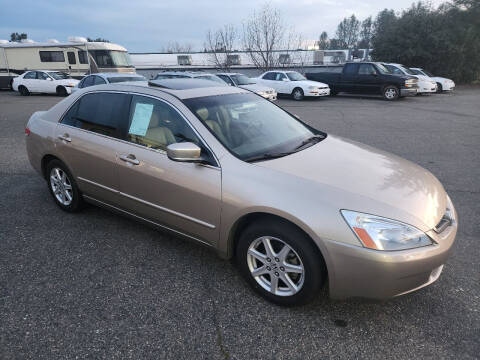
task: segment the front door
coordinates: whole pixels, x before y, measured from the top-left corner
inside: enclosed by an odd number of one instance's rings
[[[130,95],[121,93],[113,93],[99,92],[85,95],[72,106],[62,120],[57,126],[55,135],[56,145],[64,161],[71,171],[82,193],[95,199],[113,205],[117,205],[119,198],[119,184],[116,157],[117,151],[125,132]]]
[[[365,64],[359,64],[358,74],[357,81],[357,86],[358,92],[367,93],[379,93],[381,88],[382,80],[380,75],[372,64],[367,63]]]
[[[201,240],[214,246],[218,240],[220,221],[221,199],[221,170],[216,164],[212,154],[206,148],[195,132],[179,112],[168,103],[157,99],[135,95],[132,100],[127,137],[128,143],[123,143],[117,157],[122,207],[126,208],[142,217]],[[178,142],[193,142],[203,148],[204,156],[210,157],[214,166],[171,161],[166,154],[166,147],[170,144]]]

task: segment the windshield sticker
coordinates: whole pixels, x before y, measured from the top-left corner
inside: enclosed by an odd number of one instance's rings
[[[148,104],[136,103],[135,109],[129,131],[129,134],[137,135],[141,136],[145,136],[148,129],[153,110],[153,104]]]

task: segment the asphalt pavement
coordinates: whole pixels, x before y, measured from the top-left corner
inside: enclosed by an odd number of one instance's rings
[[[420,164],[439,178],[452,198],[459,215],[459,232],[451,255],[439,280],[432,285],[414,293],[383,302],[354,299],[343,301],[331,301],[326,290],[310,305],[294,308],[277,307],[257,296],[242,279],[234,265],[217,257],[215,253],[199,245],[176,238],[102,209],[89,207],[79,214],[65,214],[53,203],[45,183],[30,166],[25,150],[24,127],[29,117],[34,111],[47,109],[62,99],[56,96],[38,95],[23,97],[8,91],[0,91],[0,274],[0,359],[73,359],[77,358],[162,359],[409,359],[420,358],[443,359],[474,359],[480,356],[480,87],[458,87],[454,93],[407,98],[393,103],[370,97],[340,96],[297,102],[282,98],[277,103],[317,128],[389,151]]]

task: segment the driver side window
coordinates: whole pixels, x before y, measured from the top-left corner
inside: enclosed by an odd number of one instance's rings
[[[154,149],[166,150],[167,146],[174,143],[185,142],[191,142],[201,147],[201,142],[192,129],[178,112],[165,102],[147,97],[141,96],[133,96],[130,112],[127,139],[128,141]]]
[[[286,75],[282,73],[276,73],[276,79],[274,80],[279,81],[283,81],[283,79],[286,79]]]

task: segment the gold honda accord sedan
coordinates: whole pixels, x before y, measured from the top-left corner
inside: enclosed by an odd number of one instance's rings
[[[124,84],[95,86],[80,90],[48,110],[33,113],[25,129],[27,150],[31,164],[46,181],[53,199],[60,208],[69,212],[79,211],[86,202],[107,208],[214,248],[222,258],[234,258],[247,282],[260,294],[269,300],[282,305],[304,304],[312,299],[326,282],[332,298],[364,297],[382,299],[398,296],[426,286],[439,279],[457,231],[457,214],[441,183],[428,171],[395,155],[314,129],[274,104],[249,91],[233,87],[201,86],[198,80],[174,80],[167,84]]]

